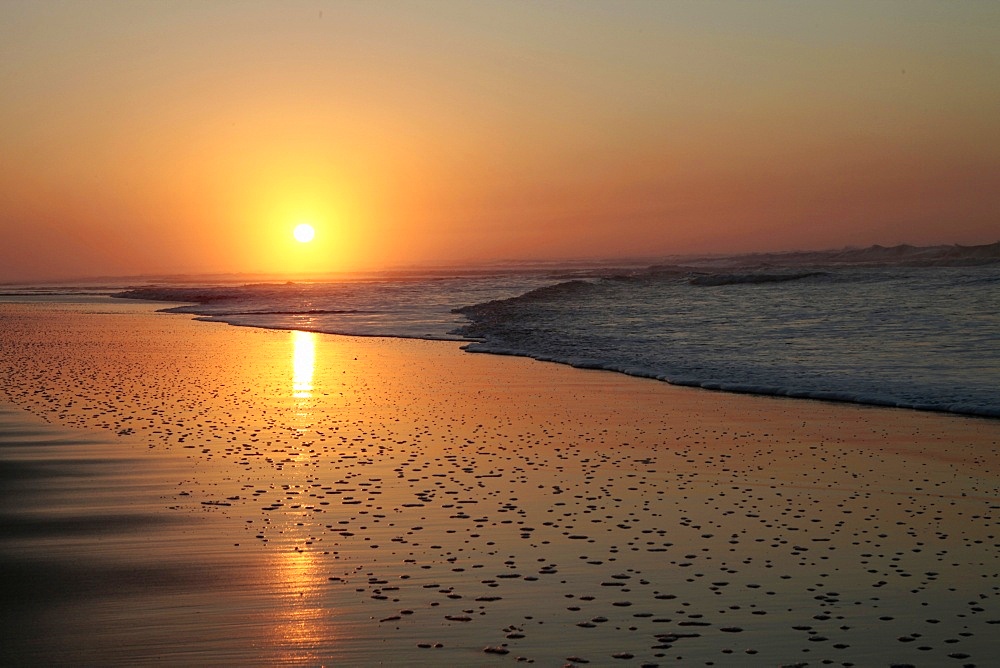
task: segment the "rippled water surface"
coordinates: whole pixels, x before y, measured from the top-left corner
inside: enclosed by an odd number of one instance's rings
[[[564,283],[514,299],[463,309],[473,322],[462,331],[482,339],[469,350],[526,355],[582,366],[609,369],[707,388],[832,399],[1000,416],[1000,272],[994,267],[969,268],[868,268],[808,273],[794,279],[758,281],[732,276],[728,282],[700,284],[689,276],[665,274],[635,278]]]

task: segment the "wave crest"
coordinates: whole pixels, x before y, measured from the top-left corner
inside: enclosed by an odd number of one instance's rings
[[[466,315],[483,313],[506,305],[521,304],[529,302],[555,301],[583,294],[595,288],[594,284],[588,281],[577,279],[541,287],[529,291],[521,295],[505,299],[487,301],[482,303],[455,308],[452,312]]]

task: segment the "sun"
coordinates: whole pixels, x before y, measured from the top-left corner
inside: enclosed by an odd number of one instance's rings
[[[304,223],[298,225],[294,228],[293,235],[296,240],[301,243],[308,243],[312,241],[315,235],[315,230],[311,225]]]

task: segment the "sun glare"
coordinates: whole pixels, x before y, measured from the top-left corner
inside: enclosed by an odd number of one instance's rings
[[[293,232],[293,235],[296,240],[301,243],[307,243],[312,241],[315,235],[315,230],[311,225],[303,223],[296,226]]]
[[[316,334],[295,330],[292,332],[293,350],[293,392],[295,398],[310,398],[313,390],[313,378],[316,358],[315,343]]]

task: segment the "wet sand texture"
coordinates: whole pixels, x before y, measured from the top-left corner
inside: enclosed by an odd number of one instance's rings
[[[518,359],[464,354],[452,343],[339,337],[237,328],[153,314],[148,306],[111,304],[83,308],[0,305],[0,399],[34,413],[0,412],[0,551],[4,664],[71,663],[193,665],[697,665],[990,666],[1000,657],[997,558],[998,421],[716,393]]]

